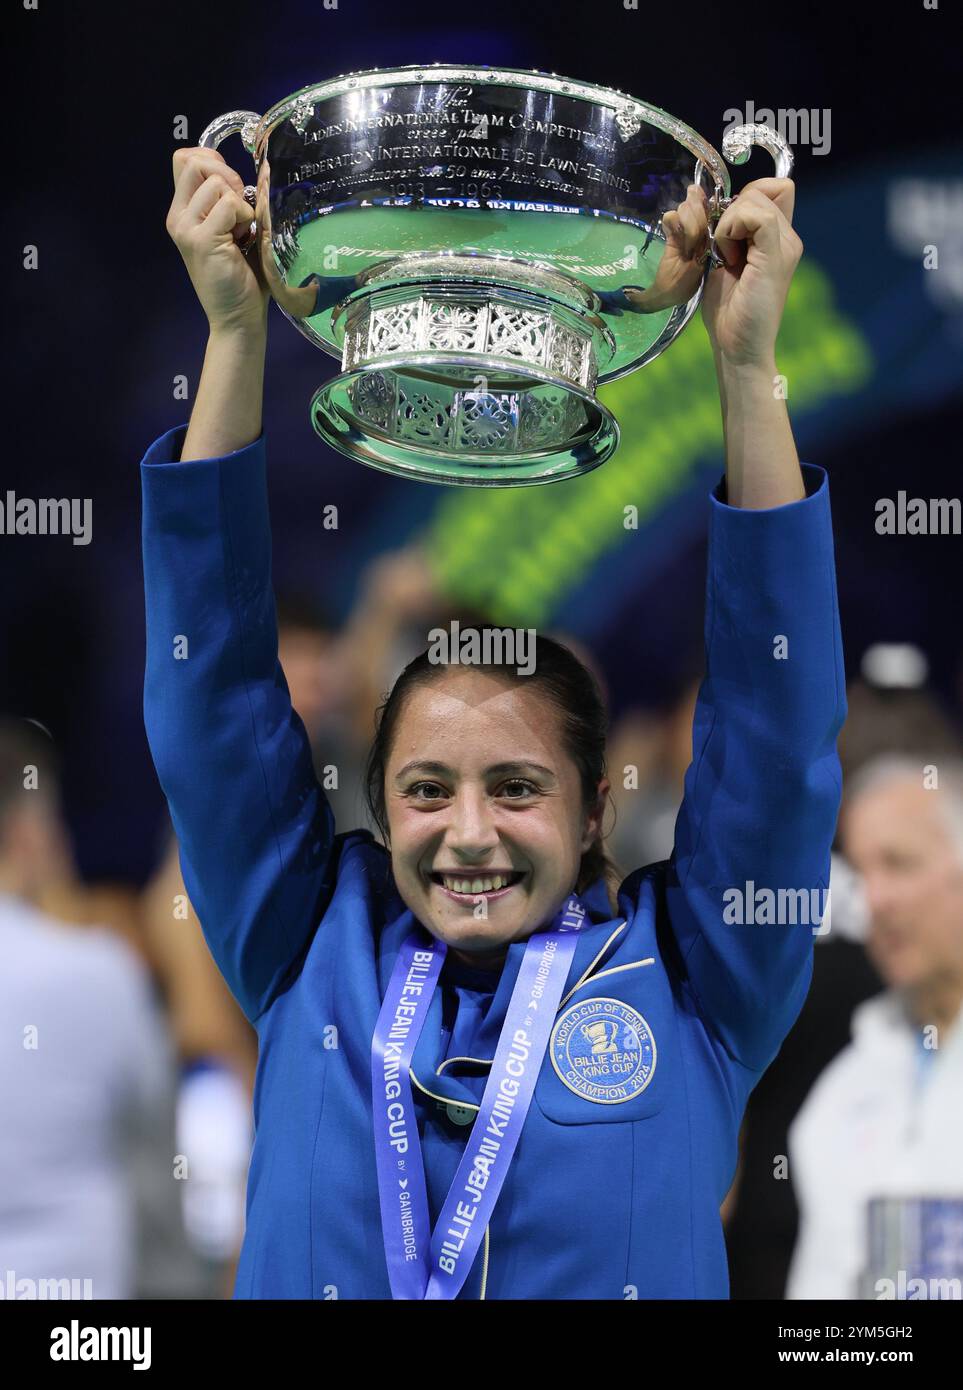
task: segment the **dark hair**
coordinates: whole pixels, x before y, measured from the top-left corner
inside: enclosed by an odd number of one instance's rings
[[[567,646],[539,633],[535,638],[534,669],[527,676],[508,664],[472,663],[471,669],[489,671],[511,685],[537,687],[554,706],[559,715],[563,746],[578,768],[585,808],[597,801],[599,781],[605,776],[607,716],[600,688],[593,674]],[[427,648],[405,666],[375,714],[375,737],[365,764],[364,789],[370,814],[385,843],[390,848],[385,792],[385,773],[397,724],[409,694],[450,669],[448,665],[431,659]],[[616,894],[623,875],[606,851],[601,830],[597,839],[583,854],[575,890],[582,893],[600,876],[604,879],[612,910],[617,910]]]

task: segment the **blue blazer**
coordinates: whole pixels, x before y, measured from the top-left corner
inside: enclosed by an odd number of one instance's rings
[[[670,860],[639,868],[622,882],[614,918],[601,879],[584,894],[591,920],[581,933],[559,1011],[559,1024],[580,1004],[585,1018],[614,1001],[619,1017],[644,1019],[656,1060],[645,1087],[607,1103],[564,1079],[549,1047],[511,1169],[461,1298],[721,1298],[729,1293],[720,1207],[736,1171],[738,1131],[747,1099],[796,1018],[808,990],[816,916],[770,922],[765,910],[738,912],[760,890],[806,890],[790,901],[818,900],[825,889],[842,782],[835,742],[846,712],[827,475],[804,464],[805,499],[761,512],[729,507],[722,481],[710,497],[705,674],[694,719],[693,752]],[[410,917],[394,887],[387,853],[366,829],[337,834],[278,660],[263,436],[227,457],[179,463],[186,425],[160,436],[141,461],[147,637],[145,720],[151,750],[178,837],[184,881],[215,960],[260,1039],[254,1102],[256,1128],[236,1297],[389,1299],[381,1232],[370,1097],[370,1042],[386,985]],[[525,945],[512,945],[497,985],[485,991],[469,972],[453,973],[436,992],[411,1067],[433,1222],[442,1206],[476,1110]]]

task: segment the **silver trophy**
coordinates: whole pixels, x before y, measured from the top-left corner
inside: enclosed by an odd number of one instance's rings
[[[227,112],[204,129],[199,144],[214,148],[235,132],[257,164],[257,185],[245,190],[256,211],[250,239],[279,308],[311,342],[341,361],[341,372],[318,388],[309,406],[314,429],[325,442],[353,459],[389,473],[436,483],[500,486],[546,483],[585,473],[608,459],[619,444],[619,424],[597,397],[597,387],[642,367],[667,349],[698,308],[708,268],[717,263],[711,234],[731,195],[724,158],[696,132],[665,112],[623,93],[535,71],[437,65],[350,73],[300,90],[264,113]],[[700,184],[709,199],[710,244],[680,302],[670,302],[658,278],[666,243],[660,218],[684,199],[690,183]],[[782,178],[792,170],[792,153],[768,125],[730,126],[721,143],[726,161],[740,165],[756,143],[768,149]]]

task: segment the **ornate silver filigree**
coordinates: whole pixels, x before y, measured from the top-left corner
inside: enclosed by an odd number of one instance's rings
[[[362,373],[349,385],[348,394],[359,421],[373,427],[397,442],[433,452],[509,457],[519,454],[558,448],[571,440],[586,423],[585,403],[562,388],[547,386],[535,391],[449,389],[442,385],[431,385],[389,372]]]
[[[309,121],[314,117],[315,103],[310,94],[306,94],[299,97],[291,110],[290,119],[298,133],[303,135]]]
[[[498,296],[497,292],[461,289],[458,293],[427,289],[402,298],[375,292],[357,301],[349,308],[342,360],[343,370],[352,370],[366,361],[391,356],[431,353],[464,354],[464,367],[470,371],[472,355],[510,359],[585,389],[594,389],[597,373],[591,331],[572,318],[567,323],[548,301],[544,307]]]
[[[615,121],[622,140],[626,141],[638,134],[642,123],[642,113],[641,109],[631,104],[627,103],[615,109]]]

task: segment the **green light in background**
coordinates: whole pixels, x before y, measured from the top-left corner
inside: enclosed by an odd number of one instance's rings
[[[484,609],[493,623],[517,626],[546,625],[568,591],[577,586],[601,556],[625,543],[624,507],[636,505],[640,527],[670,498],[685,487],[694,468],[718,452],[720,473],[723,465],[722,420],[710,343],[701,322],[691,322],[668,352],[644,368],[602,389],[599,396],[620,421],[623,442],[614,457],[594,472],[556,486],[485,491],[453,490],[444,496],[420,538],[439,585],[453,600]],[[797,269],[787,301],[777,349],[777,364],[787,383],[790,407],[796,415],[833,395],[856,392],[868,380],[873,367],[868,345],[855,325],[837,313],[828,276],[815,264],[803,261]]]

